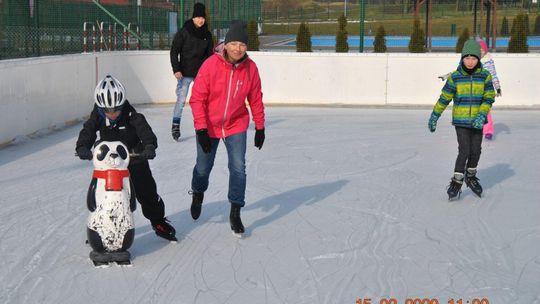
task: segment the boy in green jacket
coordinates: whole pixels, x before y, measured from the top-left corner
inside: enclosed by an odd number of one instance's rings
[[[452,123],[455,127],[458,141],[458,154],[455,164],[454,174],[447,191],[450,200],[460,196],[463,181],[477,195],[481,198],[482,188],[476,175],[481,152],[481,147],[483,135],[482,131],[489,111],[494,101],[495,91],[492,82],[492,77],[488,70],[484,69],[480,63],[481,51],[479,43],[473,39],[465,42],[462,52],[460,64],[455,72],[449,76],[443,88],[439,99],[435,105],[428,122],[428,127],[431,132],[435,132],[437,121],[449,103],[453,100]]]

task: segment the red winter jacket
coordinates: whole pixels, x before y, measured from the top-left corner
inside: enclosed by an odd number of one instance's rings
[[[203,63],[195,79],[189,103],[192,109],[195,130],[208,129],[209,136],[213,138],[222,138],[246,131],[249,125],[249,113],[245,102],[247,97],[256,129],[263,129],[265,121],[260,78],[256,64],[246,56],[244,60],[234,65],[230,63],[220,54],[214,54]]]

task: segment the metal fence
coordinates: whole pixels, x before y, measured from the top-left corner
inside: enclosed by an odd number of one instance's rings
[[[144,49],[168,49],[172,39],[178,28],[182,26],[184,21],[191,18],[194,2],[200,2],[206,5],[207,13],[207,21],[213,30],[214,35],[218,39],[223,36],[231,21],[235,19],[260,20],[260,0],[243,1],[239,0],[229,1],[181,0],[170,1],[164,0],[61,0],[0,0],[0,59],[98,51]]]
[[[223,39],[231,20],[240,19],[257,22],[261,50],[335,51],[363,52],[384,51],[402,51],[421,52],[454,51],[458,48],[462,37],[481,37],[488,41],[490,48],[497,51],[510,51],[511,45],[519,45],[523,52],[540,51],[540,0],[392,0],[348,0],[342,1],[320,0],[301,1],[285,0],[49,0],[0,0],[0,59],[98,51],[134,49],[168,49],[174,34],[191,16],[194,3],[201,2],[206,5],[208,22],[217,40]],[[340,15],[345,20],[340,29],[338,22]]]
[[[540,50],[540,0],[515,0],[511,1],[481,0],[357,0],[335,1],[290,1],[276,0],[264,2],[262,13],[266,37],[263,36],[262,44],[270,48],[306,49],[306,42],[296,38],[300,33],[306,29],[300,26],[303,22],[311,36],[311,50],[316,51],[335,51],[339,46],[339,32],[346,32],[349,51],[376,51],[377,33],[383,33],[386,51],[410,51],[409,45],[414,31],[414,20],[418,19],[418,29],[423,51],[455,51],[461,35],[472,37],[480,37],[488,41],[490,48],[499,51],[507,51],[513,33],[524,31],[530,52]],[[337,20],[342,15],[346,17],[347,24],[344,30],[340,30]],[[271,39],[273,35],[280,35],[279,38]]]

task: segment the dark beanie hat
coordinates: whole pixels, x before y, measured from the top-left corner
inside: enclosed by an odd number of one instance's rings
[[[246,44],[248,43],[248,39],[247,26],[245,22],[240,20],[235,20],[231,22],[228,32],[226,34],[224,42],[226,44],[232,41],[237,41],[242,42]]]
[[[202,17],[206,19],[206,15],[205,8],[204,4],[200,3],[195,3],[194,7],[193,12],[192,18],[198,17]]]

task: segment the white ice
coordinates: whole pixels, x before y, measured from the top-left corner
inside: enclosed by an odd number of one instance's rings
[[[169,217],[177,231],[179,242],[171,245],[156,236],[138,207],[135,215],[136,237],[132,247],[133,267],[96,269],[89,262],[85,231],[87,215],[86,194],[91,174],[91,163],[74,157],[74,145],[82,124],[51,132],[41,132],[0,150],[0,303],[344,303],[353,303],[359,299],[370,298],[377,304],[383,298],[395,298],[402,304],[408,298],[429,298],[445,304],[451,299],[486,299],[491,303],[540,303],[540,202],[538,198],[540,183],[540,111],[493,110],[496,133],[493,141],[484,141],[478,176],[486,191],[481,199],[464,186],[460,201],[448,202],[446,192],[457,152],[457,143],[448,108],[433,135],[427,129],[428,109],[315,108],[267,107],[266,141],[261,151],[253,147],[253,126],[248,134],[246,207],[241,210],[246,233],[243,239],[232,236],[228,221],[229,206],[227,199],[228,172],[224,145],[220,146],[200,219],[192,220],[189,211],[191,198],[188,194],[195,157],[196,142],[189,107],[184,112],[181,143],[174,142],[170,136],[171,106],[138,107],[146,116],[159,139],[158,156],[150,163]]]

